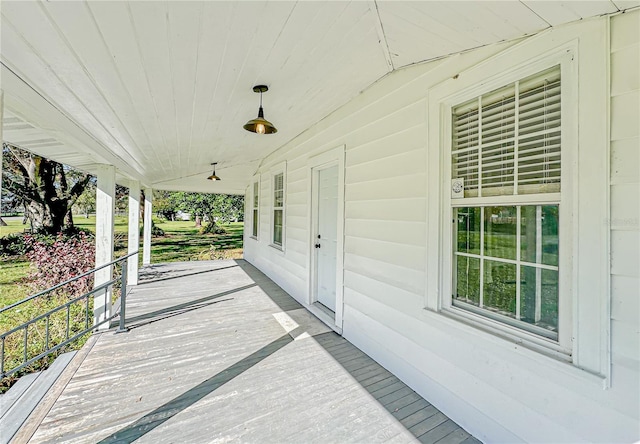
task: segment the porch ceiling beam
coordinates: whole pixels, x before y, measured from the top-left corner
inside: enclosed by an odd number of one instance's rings
[[[143,174],[132,166],[136,163],[131,159],[125,159],[116,155],[98,141],[89,133],[42,94],[36,90],[3,62],[0,62],[0,76],[2,80],[2,87],[5,92],[5,108],[19,117],[29,121],[33,125],[52,136],[66,146],[84,154],[93,167],[89,172],[96,175],[98,166],[106,164],[114,165],[123,174],[131,178],[143,181]],[[56,160],[55,152],[51,152],[37,147],[24,147],[37,154]],[[59,160],[64,163],[63,159]]]

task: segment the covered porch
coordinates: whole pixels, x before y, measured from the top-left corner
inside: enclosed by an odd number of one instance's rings
[[[225,441],[306,442],[422,440],[428,442],[473,440],[430,402],[484,442],[637,442],[640,437],[640,333],[638,289],[640,285],[640,80],[640,1],[374,2],[319,2],[3,2],[0,21],[2,28],[0,108],[3,140],[97,176],[96,267],[113,261],[115,184],[129,187],[129,253],[143,245],[141,280],[128,303],[129,334],[97,334],[92,348],[28,436],[35,442]],[[244,262],[151,266],[153,189],[245,195]],[[257,112],[278,127],[277,134],[246,128]],[[117,312],[107,297],[94,305],[96,325]],[[554,228],[543,231],[543,206],[555,210]],[[128,284],[138,285],[137,261],[129,261]],[[94,278],[97,286],[112,277],[106,268]],[[396,378],[352,346],[347,339],[395,374]],[[542,321],[544,295],[549,321]]]
[[[228,442],[390,442],[469,443],[478,441],[392,374],[318,320],[272,281],[250,264],[242,260],[230,260],[152,265],[141,269],[139,285],[130,292],[127,319],[128,333],[118,334],[108,331],[95,335],[76,356],[49,394],[14,438],[14,442]]]

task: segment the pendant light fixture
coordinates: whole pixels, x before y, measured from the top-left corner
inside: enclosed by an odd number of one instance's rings
[[[264,119],[264,114],[262,104],[262,93],[267,92],[269,88],[265,85],[257,85],[253,87],[253,91],[260,94],[260,105],[258,115],[256,119],[251,120],[244,125],[243,128],[248,131],[260,134],[272,134],[277,132],[277,130],[273,124],[268,121]]]
[[[217,161],[216,163],[211,163],[212,167],[213,165],[213,170],[212,175],[211,175],[206,179],[213,181],[217,181],[222,180],[216,175],[215,170],[215,166],[217,165]]]

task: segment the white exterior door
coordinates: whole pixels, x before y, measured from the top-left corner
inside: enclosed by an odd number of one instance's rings
[[[314,249],[316,256],[316,289],[317,301],[335,313],[336,309],[336,291],[338,227],[338,165],[318,170],[317,204],[316,223],[317,231],[314,238]]]

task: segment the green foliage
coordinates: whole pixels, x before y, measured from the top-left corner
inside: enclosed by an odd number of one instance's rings
[[[226,230],[223,228],[219,226],[214,223],[207,223],[200,228],[199,233],[202,234],[225,234]]]
[[[151,233],[152,237],[157,237],[164,236],[165,234],[164,230],[156,225],[156,223],[152,218]],[[140,226],[140,235],[143,235],[144,231],[144,226]]]
[[[90,213],[94,212],[96,208],[96,182],[94,178],[89,181],[83,193],[79,196],[74,205],[73,210],[77,213],[81,213],[85,214],[85,217],[88,218]]]
[[[26,254],[27,250],[27,246],[24,239],[24,235],[21,233],[13,233],[0,239],[0,256],[18,256]]]
[[[174,220],[176,214],[178,210],[177,205],[175,200],[171,198],[172,192],[160,190],[153,190],[153,208],[156,214],[161,216],[168,220]]]
[[[184,192],[175,192],[170,194],[169,199],[173,204],[175,209],[189,213],[195,216],[205,216],[216,224],[225,224],[242,220],[244,209],[244,197],[236,195],[198,193]]]
[[[88,235],[82,231],[77,234],[71,234],[59,233],[54,239],[34,237],[30,235],[25,235],[25,242],[29,250],[27,255],[32,265],[32,273],[30,277],[33,292],[41,291],[77,276],[94,268],[95,254],[95,243],[93,235]],[[87,276],[62,288],[57,292],[71,296],[79,296],[89,291],[93,284],[93,276]]]
[[[61,234],[65,239],[82,235],[93,238],[92,232],[86,229],[73,226],[67,227],[57,234],[51,234],[47,230],[43,230],[33,233],[14,232],[4,237],[0,238],[0,256],[19,256],[27,254],[33,249],[33,241],[41,242],[47,245],[52,245]],[[31,238],[31,243],[26,240]]]
[[[7,261],[2,264],[3,273],[0,285],[2,306],[6,306],[25,298],[29,292],[38,292],[78,275],[93,267],[95,242],[91,233],[87,234],[82,230],[70,229],[65,233],[59,233],[56,237],[44,234],[13,234],[11,238],[21,239],[30,262],[16,261]],[[27,330],[28,336],[26,359],[31,359],[47,349],[63,342],[86,328],[86,319],[87,307],[83,300],[70,304],[68,314],[66,309],[62,309],[30,325]],[[92,287],[92,277],[86,277],[11,309],[0,317],[0,332],[6,332],[48,311],[67,303],[73,297],[87,292]],[[3,345],[5,353],[3,365],[7,371],[24,363],[25,355],[23,341],[25,329],[21,329],[5,337]],[[0,392],[6,391],[20,375],[46,368],[59,353],[81,347],[88,337],[85,335],[72,343],[67,345],[54,354],[39,360],[17,373],[0,381]],[[92,297],[89,297],[89,317],[91,313]]]

